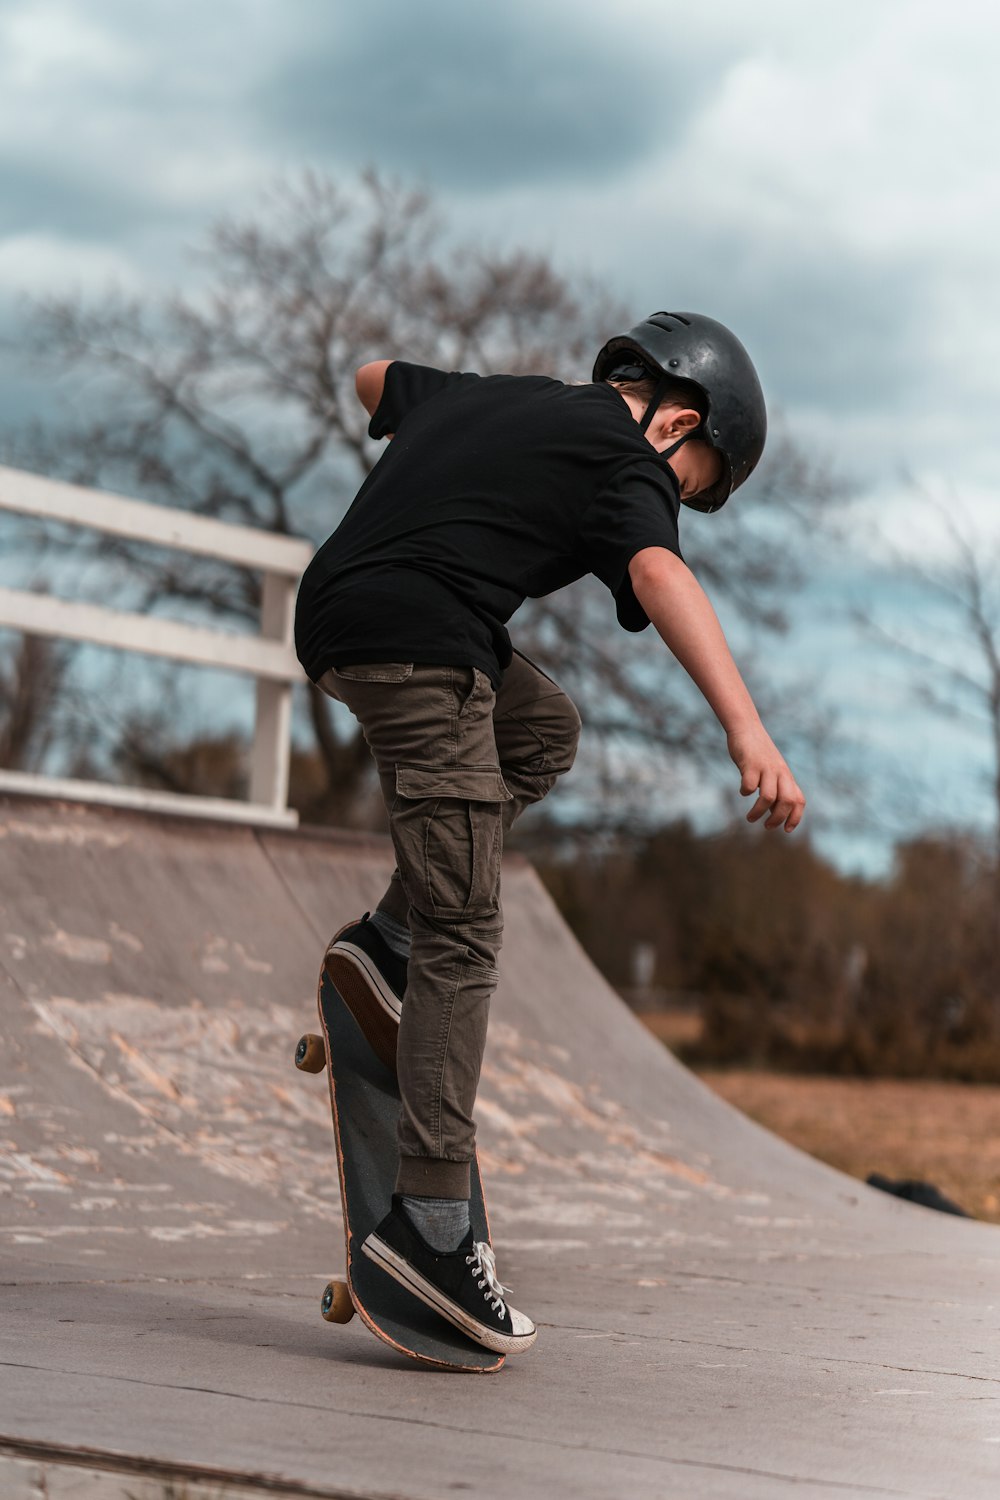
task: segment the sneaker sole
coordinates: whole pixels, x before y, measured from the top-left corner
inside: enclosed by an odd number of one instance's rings
[[[479,1322],[426,1279],[373,1232],[362,1244],[363,1253],[421,1301],[479,1344],[495,1352],[511,1355],[526,1351],[536,1340],[538,1330],[519,1336],[502,1334]]]
[[[331,982],[342,997],[366,1039],[384,1066],[395,1072],[401,1003],[385,982],[371,958],[362,950],[348,943],[338,943],[336,939],[325,955],[325,970]]]

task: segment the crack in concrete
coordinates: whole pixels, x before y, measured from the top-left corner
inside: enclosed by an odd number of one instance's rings
[[[807,1361],[842,1364],[866,1369],[943,1376],[1000,1385],[1000,1377],[922,1367],[897,1366],[880,1362],[826,1354],[811,1354],[807,1352],[767,1346],[732,1345],[710,1340],[689,1339],[669,1334],[647,1333],[639,1329],[621,1330],[594,1329],[587,1325],[575,1325],[546,1323],[536,1319],[536,1327],[595,1336],[609,1337],[638,1342],[676,1344],[700,1348],[757,1355],[766,1354]]]
[[[772,1480],[793,1485],[808,1484],[834,1492],[847,1491],[854,1496],[893,1496],[905,1500],[953,1500],[953,1496],[930,1492],[918,1497],[915,1491],[807,1475],[797,1475],[746,1465],[727,1464],[720,1461],[659,1454],[576,1441],[572,1442],[533,1437],[522,1432],[517,1435],[517,1443],[558,1451],[583,1452],[702,1471],[711,1471]],[[237,1400],[309,1411],[322,1411],[327,1417],[339,1416],[351,1421],[368,1420],[464,1434],[504,1442],[510,1441],[510,1433],[394,1413],[352,1410],[310,1403],[249,1396],[210,1388],[140,1380],[135,1377],[91,1374],[88,1378],[106,1379],[162,1389],[179,1390]],[[65,1371],[47,1367],[0,1361],[0,1367],[11,1363],[11,1367],[51,1374],[80,1375],[75,1371]],[[366,1500],[407,1500],[386,1491],[377,1497],[373,1491],[365,1489]],[[0,1434],[0,1447],[30,1440],[9,1439]],[[359,1492],[339,1492],[352,1498]],[[336,1491],[331,1500],[341,1500]]]
[[[20,1462],[39,1463],[106,1474],[130,1475],[167,1482],[180,1478],[185,1481],[216,1485],[237,1485],[244,1490],[275,1495],[281,1500],[342,1500],[367,1500],[372,1491],[318,1486],[305,1482],[230,1468],[223,1468],[127,1455],[89,1447],[73,1448],[65,1445],[24,1440],[0,1435],[0,1459],[7,1458]],[[40,1494],[43,1499],[49,1492],[42,1473]],[[403,1496],[384,1494],[379,1500],[406,1500]]]
[[[837,1293],[826,1286],[816,1286],[762,1278],[745,1277],[705,1271],[701,1272],[671,1268],[665,1273],[668,1279],[685,1279],[718,1282],[755,1289],[764,1288],[776,1288],[791,1295],[806,1295],[836,1300]],[[868,1300],[875,1303],[894,1302],[919,1305],[924,1308],[938,1306],[957,1307],[966,1306],[981,1311],[992,1306],[970,1298],[967,1303],[957,1302],[950,1298],[947,1302],[940,1302],[918,1294],[907,1294],[877,1289],[869,1290],[863,1289],[852,1289],[850,1295],[854,1301]]]

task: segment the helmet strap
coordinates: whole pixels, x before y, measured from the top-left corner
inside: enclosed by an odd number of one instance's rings
[[[663,374],[660,379],[648,404],[640,424],[640,432],[645,434],[669,387],[672,383],[671,376]],[[666,451],[660,455],[665,462],[687,441],[696,434],[692,431],[684,434]]]
[[[694,436],[694,432],[688,432],[683,434],[671,447],[660,454],[661,461],[667,462],[682,446]]]
[[[644,434],[647,430],[671,382],[670,377],[664,374],[660,379],[648,404],[640,424],[640,432]]]
[[[662,375],[648,404],[640,424],[640,432],[645,434],[667,390],[672,382],[670,376]],[[684,443],[691,439],[699,429],[683,433],[670,448],[660,453],[661,461],[666,462],[682,447]]]

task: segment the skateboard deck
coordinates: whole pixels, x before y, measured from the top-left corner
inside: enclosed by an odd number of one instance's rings
[[[307,1034],[299,1043],[295,1061],[306,1072],[327,1071],[329,1085],[346,1239],[346,1278],[333,1278],[324,1292],[322,1311],[327,1321],[348,1322],[355,1312],[375,1335],[405,1356],[435,1367],[485,1374],[501,1369],[506,1356],[480,1346],[427,1307],[363,1254],[361,1245],[390,1209],[397,1167],[396,1127],[401,1102],[395,1074],[384,1066],[368,1044],[348,1008],[323,968],[319,978],[318,1005],[322,1036]],[[474,1239],[489,1242],[489,1228],[478,1161],[473,1164],[470,1210]]]

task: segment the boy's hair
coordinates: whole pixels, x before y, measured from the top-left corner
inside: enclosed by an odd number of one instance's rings
[[[708,403],[704,392],[695,383],[677,378],[670,378],[658,405],[678,405],[684,408],[696,410],[703,421],[707,415]],[[647,405],[654,398],[662,378],[658,375],[651,375],[638,379],[617,377],[613,371],[605,380],[616,388],[641,400]]]

